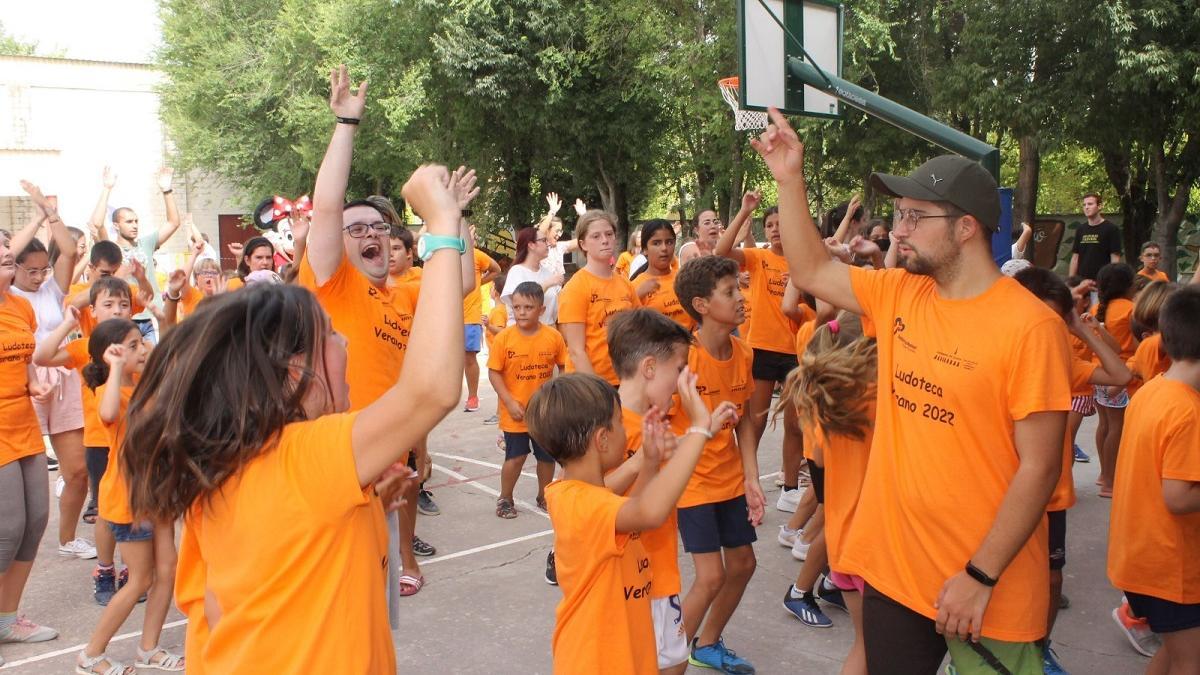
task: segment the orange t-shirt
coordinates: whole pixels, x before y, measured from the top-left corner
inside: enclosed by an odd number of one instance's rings
[[[622,251],[618,257],[614,268],[614,272],[623,276],[628,279],[631,271],[630,267],[635,257],[630,251]]]
[[[81,394],[84,422],[84,433],[83,442],[86,447],[98,448],[107,447],[109,442],[108,437],[98,413],[98,400],[97,393],[81,378]],[[67,367],[81,371],[89,363],[88,338],[78,338],[67,343],[65,347],[69,357]]]
[[[734,423],[728,422],[706,444],[695,469],[678,503],[679,508],[726,501],[745,494],[745,477],[741,454],[734,432]],[[697,387],[706,405],[712,410],[724,400],[736,405],[738,420],[742,417],[754,388],[751,370],[753,351],[742,339],[731,336],[732,354],[729,359],[722,361],[715,358],[698,343],[689,347],[688,366],[697,377]],[[676,414],[672,416],[672,429],[678,435],[683,435],[689,425],[687,414]]]
[[[890,598],[931,619],[937,616],[933,604],[947,579],[959,573],[989,532],[1020,463],[1013,438],[1014,422],[1042,411],[1067,411],[1070,407],[1070,357],[1065,325],[1061,318],[1011,278],[1000,278],[980,296],[962,301],[940,298],[933,278],[896,269],[869,271],[851,267],[849,276],[857,300],[879,330],[877,412],[871,459],[857,511],[844,545],[843,571],[859,575]],[[995,640],[1028,642],[1045,636],[1048,594],[1029,591],[1048,588],[1048,543],[1044,519],[1000,576],[985,615],[982,634]]]
[[[651,614],[652,575],[648,557],[639,533],[617,533],[616,528],[617,513],[627,499],[600,486],[576,480],[561,480],[550,484],[545,491],[549,514],[555,534],[555,553],[557,577],[563,597],[556,610],[555,628],[552,640],[553,670],[557,675],[576,673],[657,673],[657,650]]]
[[[691,332],[695,327],[696,323],[688,313],[682,308],[674,289],[674,285],[678,272],[678,268],[673,268],[669,274],[664,276],[655,276],[648,273],[639,276],[635,285],[636,286],[651,278],[657,279],[659,287],[641,299],[642,306],[653,309],[682,325]]]
[[[555,366],[564,367],[567,357],[567,347],[564,339],[559,332],[538,322],[534,335],[525,335],[517,325],[509,326],[496,335],[487,362],[488,369],[501,373],[505,385],[512,397],[524,407],[540,387],[553,377]],[[513,433],[524,433],[529,430],[524,420],[514,420],[506,405],[501,404],[499,428],[503,431]]]
[[[307,254],[301,260],[298,281],[300,285],[313,291],[321,305],[329,315],[334,329],[347,339],[347,365],[346,376],[349,386],[351,410],[358,410],[372,403],[395,384],[398,379],[407,347],[412,319],[406,325],[402,320],[395,296],[398,289],[380,289],[358,272],[343,253],[335,273],[319,288]]]
[[[1069,509],[1076,503],[1076,496],[1073,478],[1074,457],[1073,452],[1073,438],[1068,430],[1065,436],[1060,476],[1049,502],[1046,507],[1046,512],[1051,512]],[[1072,353],[1070,367],[1070,386],[1073,392],[1089,389],[1093,386],[1089,382],[1099,365],[1091,360],[1080,358]]]
[[[179,553],[176,602],[189,619],[186,640],[189,672],[214,673],[257,672],[269,673],[302,672],[394,673],[396,668],[385,597],[388,549],[385,513],[373,491],[359,487],[352,450],[351,430],[356,415],[349,412],[284,426],[277,445],[250,461],[239,474],[229,479],[209,504],[197,503],[189,512]],[[204,589],[213,594],[222,614],[218,625],[209,627],[204,614]],[[329,621],[313,621],[318,616],[335,618]]]
[[[398,275],[389,275],[389,285],[394,287],[400,284],[419,282],[422,278],[423,268],[415,266],[411,266],[406,272]]]
[[[1134,304],[1131,300],[1124,298],[1118,298],[1109,302],[1106,309],[1104,325],[1106,329],[1120,345],[1119,357],[1123,360],[1128,360],[1134,355],[1137,345],[1131,323]],[[1099,306],[1095,305],[1090,309],[1093,316],[1097,313]]]
[[[1144,384],[1167,370],[1172,362],[1161,347],[1161,334],[1155,333],[1144,340],[1139,344],[1132,358],[1128,360],[1126,364],[1135,376],[1128,386],[1128,392],[1130,396],[1137,392]]]
[[[745,268],[749,273],[751,291],[749,297],[753,310],[752,318],[748,318],[749,327],[746,338],[752,348],[787,354],[795,354],[794,336],[797,326],[782,312],[782,301],[789,277],[786,258],[769,249],[747,248],[742,250],[745,260]]]
[[[120,524],[132,524],[133,518],[129,503],[129,490],[120,464],[121,460],[120,444],[125,434],[126,413],[134,388],[130,386],[121,386],[120,391],[120,412],[117,420],[112,424],[101,421],[107,439],[108,455],[108,464],[99,484],[98,496],[99,514],[107,522]],[[103,398],[106,385],[101,385],[94,391],[97,403]]]
[[[560,324],[579,323],[584,324],[585,350],[595,374],[605,379],[615,386],[619,383],[608,350],[606,327],[610,317],[620,311],[640,306],[640,302],[632,285],[627,278],[614,274],[609,279],[603,279],[584,269],[579,269],[559,294],[559,309],[558,320]],[[569,361],[567,365],[567,372],[575,372],[575,365]]]
[[[474,288],[463,300],[464,314],[464,325],[477,325],[481,323],[483,315],[482,310],[482,291],[480,282],[482,275],[488,271],[492,263],[492,259],[483,251],[477,248],[473,252],[474,279],[475,283]]]
[[[1110,518],[1107,572],[1115,588],[1184,604],[1200,603],[1200,512],[1176,516],[1166,509],[1162,491],[1162,480],[1167,479],[1200,483],[1200,392],[1179,381],[1159,377],[1146,384],[1127,407],[1115,474],[1114,495]]]
[[[797,356],[803,355],[815,334],[815,331],[817,327],[815,317],[801,324],[799,328],[795,331],[795,348]]]
[[[95,318],[89,302],[79,309],[79,331],[86,338],[91,334],[98,323]],[[137,285],[127,281],[131,295],[131,316],[135,316],[145,311],[146,307],[139,301],[138,296],[139,291]],[[64,303],[69,304],[82,293],[85,298],[90,294],[91,283],[78,283],[70,286],[68,295]]]
[[[844,542],[853,520],[866,474],[872,439],[872,427],[867,426],[863,440],[840,434],[829,436],[819,426],[812,431],[816,441],[821,447],[825,473],[825,531],[830,567],[838,571],[844,547]],[[874,420],[876,403],[875,397],[863,402],[867,410],[868,420]]]
[[[233,277],[227,281],[226,286],[226,292],[230,292],[246,287],[243,279],[239,277]]]
[[[507,325],[507,306],[502,303],[498,303],[489,311],[487,319],[487,325],[495,330],[503,330]],[[490,354],[495,336],[491,331],[485,329],[485,338]]]
[[[1169,282],[1169,278],[1167,274],[1161,270],[1156,270],[1150,274],[1146,268],[1143,268],[1137,272],[1139,275],[1150,279],[1153,281]]]
[[[1087,343],[1073,334],[1069,333],[1068,337],[1070,346],[1072,351],[1073,358],[1094,362],[1098,364],[1098,359]],[[1090,396],[1094,395],[1094,386],[1090,384],[1085,383],[1077,386],[1073,384],[1072,393],[1072,397],[1086,396]]]
[[[642,533],[642,543],[649,556],[654,583],[651,598],[667,598],[681,593],[682,589],[678,561],[678,532],[676,511],[672,510],[666,521],[658,527]],[[632,458],[642,447],[642,425],[643,415],[622,406],[622,419],[626,434],[626,459]]]
[[[4,430],[0,435],[0,466],[25,457],[45,452],[39,425],[28,390],[28,369],[36,344],[34,336],[37,326],[36,315],[28,299],[6,291],[0,298],[0,429]]]
[[[189,286],[182,292],[182,296],[177,304],[181,317],[186,317],[194,313],[198,304],[203,300],[205,296],[203,292],[193,286]]]

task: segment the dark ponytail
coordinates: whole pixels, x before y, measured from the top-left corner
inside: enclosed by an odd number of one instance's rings
[[[92,333],[89,339],[88,348],[90,360],[82,369],[82,374],[87,386],[93,390],[106,382],[109,376],[109,367],[103,357],[109,346],[122,343],[130,331],[138,329],[137,325],[131,320],[120,318],[112,318],[99,324]]]
[[[1108,305],[1112,300],[1126,297],[1134,285],[1135,275],[1132,267],[1124,263],[1110,263],[1100,269],[1096,279],[1098,298],[1098,305],[1095,319],[1100,323],[1105,323]]]

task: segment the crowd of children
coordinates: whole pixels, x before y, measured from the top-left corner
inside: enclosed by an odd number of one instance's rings
[[[211,247],[173,207],[170,171],[158,176],[170,222],[144,238],[130,209],[112,211],[116,242],[103,233],[111,172],[87,233],[67,227],[37,185],[23,184],[36,210],[30,226],[0,241],[0,642],[40,642],[58,634],[16,613],[50,512],[45,435],[59,463],[59,554],[97,561],[93,597],[104,609],[76,663],[76,672],[125,675],[142,668],[198,672],[394,672],[398,598],[418,594],[425,582],[418,559],[435,549],[416,536],[417,513],[440,512],[422,483],[431,469],[426,437],[460,402],[465,373],[468,413],[478,410],[479,352],[484,351],[504,457],[495,516],[517,518],[517,482],[530,453],[536,462],[535,507],[548,513],[555,535],[545,577],[562,591],[550,645],[555,673],[681,673],[690,665],[739,675],[757,671],[723,639],[758,564],[754,544],[767,504],[759,477],[760,443],[768,423],[783,423],[780,510],[793,514],[776,537],[801,563],[782,605],[807,627],[828,627],[830,605],[848,611],[856,635],[841,669],[845,674],[934,673],[949,654],[949,672],[1065,673],[1049,642],[1063,595],[1068,510],[1077,502],[1071,465],[1089,458],[1074,441],[1083,418],[1098,412],[1099,496],[1112,499],[1108,575],[1126,599],[1112,616],[1154,673],[1200,673],[1200,289],[1171,283],[1158,268],[1159,245],[1143,246],[1140,271],[1116,261],[1099,268],[1093,282],[1027,266],[1007,279],[992,262],[990,241],[1000,219],[994,180],[977,164],[952,156],[934,158],[908,176],[872,175],[874,189],[894,199],[894,228],[863,220],[856,200],[817,226],[810,215],[800,139],[779,114],[753,144],[778,183],[779,204],[764,211],[762,248],[750,230],[762,197],[750,191],[727,229],[707,210],[687,245],[669,220],[646,221],[619,257],[616,218],[578,203],[574,240],[563,243],[557,194],[542,222],[516,232],[516,258],[506,271],[476,246],[467,208],[479,191],[473,171],[428,165],[415,170],[400,192],[425,225],[417,238],[383,197],[345,201],[353,150],[368,97],[341,66],[329,75],[334,129],[310,201],[292,207],[294,248],[286,253],[262,236],[237,248],[239,274],[227,280]],[[107,647],[140,601],[145,603],[136,663],[128,666],[108,656]],[[152,254],[186,221],[190,259],[159,279]],[[172,601],[188,618],[184,655],[158,645]],[[695,571],[686,588],[680,569],[680,542]],[[95,543],[76,535],[79,519],[95,522]],[[569,278],[563,256],[575,251],[584,262]],[[328,640],[325,616],[347,625]],[[496,307],[483,313],[482,286]]]

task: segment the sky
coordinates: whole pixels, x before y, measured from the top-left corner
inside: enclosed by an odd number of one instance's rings
[[[69,58],[141,63],[149,62],[161,40],[156,0],[0,0],[0,20],[5,32],[24,42],[37,42],[39,53],[63,51]]]

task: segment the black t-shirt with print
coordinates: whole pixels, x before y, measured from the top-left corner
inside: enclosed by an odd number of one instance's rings
[[[1080,255],[1076,272],[1084,278],[1094,280],[1100,268],[1111,262],[1111,253],[1121,253],[1121,236],[1119,228],[1108,220],[1103,220],[1095,226],[1085,222],[1077,228],[1072,253]]]

